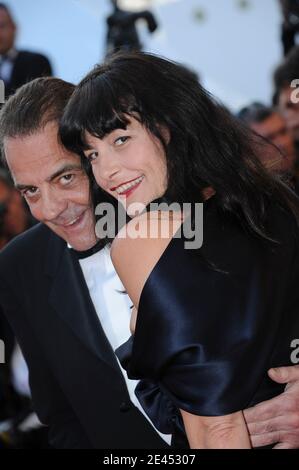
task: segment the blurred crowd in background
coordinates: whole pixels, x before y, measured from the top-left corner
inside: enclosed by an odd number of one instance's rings
[[[254,101],[241,109],[235,114],[251,128],[253,132],[264,137],[264,151],[261,156],[264,165],[272,172],[279,174],[294,191],[299,195],[299,47],[296,42],[299,37],[299,0],[279,0],[281,11],[281,61],[273,72],[271,87],[273,96],[272,103]],[[47,448],[47,431],[38,420],[32,408],[27,368],[19,348],[15,341],[13,334],[5,318],[0,311],[0,338],[5,344],[5,363],[0,365],[0,448]],[[5,3],[0,3],[0,79],[4,82],[6,99],[23,84],[37,77],[54,75],[50,61],[45,55],[25,50],[19,50],[16,45],[17,26],[12,12]],[[148,33],[152,34],[159,29],[160,22],[150,10],[131,11],[124,9],[117,0],[108,0],[111,10],[106,20],[106,55],[112,54],[120,49],[133,50],[142,50],[143,46],[137,25],[142,20]],[[35,223],[28,211],[19,193],[14,187],[7,170],[2,163],[0,167],[0,249],[4,248],[7,243]]]

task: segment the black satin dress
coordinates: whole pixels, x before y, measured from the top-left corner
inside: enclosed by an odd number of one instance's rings
[[[245,231],[237,220],[219,212],[215,196],[204,204],[203,247],[197,250],[184,249],[184,238],[173,238],[152,271],[144,286],[139,303],[138,316],[134,335],[115,351],[129,377],[140,380],[135,392],[142,406],[157,428],[164,433],[173,433],[174,445],[182,448],[188,446],[179,408],[196,415],[212,416],[230,414],[271,398],[283,391],[284,385],[277,384],[268,378],[267,370],[272,367],[290,365],[291,341],[299,336],[299,237],[296,223],[292,215],[272,203],[267,210],[267,231],[277,242],[264,242]]]

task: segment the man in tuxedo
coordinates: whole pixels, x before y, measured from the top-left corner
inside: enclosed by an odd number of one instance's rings
[[[118,293],[123,289],[114,271],[107,250],[97,250],[94,226],[94,213],[90,196],[89,180],[81,165],[79,157],[66,151],[58,142],[58,122],[74,87],[60,79],[39,78],[21,88],[5,103],[1,113],[1,133],[4,138],[4,150],[15,184],[25,198],[34,217],[43,222],[16,239],[0,253],[0,304],[15,333],[29,368],[29,377],[34,406],[41,422],[49,426],[49,441],[54,448],[165,448],[167,444],[142,414],[134,395],[135,381],[129,381],[118,365],[114,349],[129,336],[130,305],[126,296]]]
[[[35,78],[43,76],[52,76],[52,71],[51,66],[48,59],[43,55],[26,51],[18,51],[15,47],[15,40],[17,29],[15,22],[9,9],[4,3],[0,3],[0,79],[4,80],[5,88],[5,94],[7,98],[10,95],[18,88],[22,85]]]
[[[90,183],[78,156],[65,150],[58,139],[58,125],[65,106],[74,89],[73,85],[54,78],[40,78],[22,87],[8,100],[0,115],[1,140],[5,157],[16,185],[25,198],[32,213],[41,223],[11,242],[0,254],[0,303],[17,336],[29,368],[33,401],[40,420],[49,427],[50,445],[59,448],[166,448],[171,436],[159,435],[143,412],[134,392],[137,382],[129,380],[117,361],[114,350],[129,337],[130,302],[125,294],[121,295],[122,286],[113,268],[107,248],[102,249],[95,237],[93,207],[90,195]],[[294,418],[298,417],[299,371],[295,366],[278,372],[272,371],[272,377],[283,383],[289,382],[288,390],[283,394],[244,412],[254,447],[278,442],[285,447],[299,447],[299,428]]]

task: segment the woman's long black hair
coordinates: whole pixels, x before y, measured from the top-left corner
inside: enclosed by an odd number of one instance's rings
[[[201,190],[207,187],[212,187],[216,193],[215,197],[220,210],[238,217],[244,227],[264,239],[268,238],[264,225],[267,202],[271,200],[292,211],[298,222],[299,214],[297,198],[288,187],[267,172],[260,162],[256,154],[258,150],[257,139],[246,127],[235,118],[204,89],[189,70],[174,62],[146,53],[118,53],[102,65],[97,66],[81,81],[67,105],[60,127],[60,136],[63,144],[70,150],[82,156],[83,150],[87,148],[85,137],[86,130],[94,136],[101,138],[117,128],[125,128],[128,122],[126,116],[133,116],[162,142],[166,155],[168,174],[168,187],[164,197],[170,202],[202,202]],[[164,127],[170,131],[170,140],[166,144],[161,131]]]

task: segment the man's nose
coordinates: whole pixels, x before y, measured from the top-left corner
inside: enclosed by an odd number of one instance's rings
[[[44,221],[53,221],[65,210],[67,206],[67,202],[61,194],[54,190],[49,189],[44,192],[42,199],[42,217]]]

